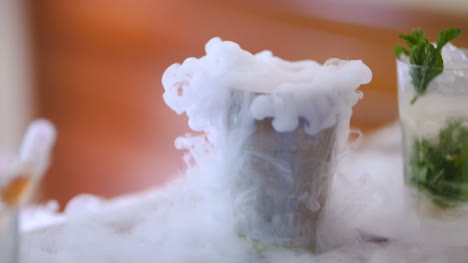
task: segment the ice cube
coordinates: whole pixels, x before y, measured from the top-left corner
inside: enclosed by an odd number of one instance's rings
[[[454,68],[458,69],[463,68],[468,70],[468,63],[467,50],[458,48],[452,44],[448,43],[443,47],[442,51],[442,55],[444,62],[444,68],[448,69],[450,68]]]
[[[429,83],[428,90],[438,93],[446,95],[455,95],[468,94],[468,89],[467,85],[468,81],[468,60],[467,49],[462,49],[458,48],[452,44],[450,42],[444,46],[442,50],[442,54],[444,62],[444,69],[443,73],[437,76],[434,80]]]

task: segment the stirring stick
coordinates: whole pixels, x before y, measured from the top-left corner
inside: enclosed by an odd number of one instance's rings
[[[54,126],[49,121],[43,120],[35,120],[29,126],[23,139],[18,158],[13,173],[4,187],[0,188],[0,217],[0,250],[3,261],[14,263],[18,262],[19,258],[18,208],[29,200],[37,188],[40,181],[49,164],[50,152],[55,141],[56,133]]]
[[[56,134],[55,128],[49,121],[40,119],[32,122],[28,128],[24,137],[20,150],[13,177],[7,185],[7,187],[2,190],[1,196],[2,200],[7,206],[12,207],[26,203],[31,198],[37,187],[49,164],[50,152],[55,142]]]

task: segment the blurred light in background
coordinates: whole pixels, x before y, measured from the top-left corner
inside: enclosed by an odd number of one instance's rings
[[[442,11],[449,13],[455,13],[459,15],[464,15],[468,14],[468,1],[462,0],[354,0],[354,2],[370,3],[390,7],[400,7],[416,9],[426,11],[430,11],[432,10],[438,12]]]
[[[71,1],[49,0],[22,2],[27,5],[26,22],[32,30],[28,37],[31,41],[10,39],[11,31],[21,27],[21,16],[14,12],[13,0],[8,0],[8,8],[0,8],[1,19],[10,21],[1,25],[0,44],[9,46],[9,55],[2,56],[2,74],[15,75],[15,84],[1,84],[0,92],[13,100],[2,102],[0,118],[3,130],[11,122],[23,123],[33,102],[26,102],[33,95],[24,94],[25,86],[32,87],[33,93],[37,94],[37,110],[35,115],[51,119],[58,128],[58,139],[53,158],[53,164],[44,184],[44,198],[57,199],[63,203],[78,193],[87,192],[108,197],[156,186],[169,180],[183,170],[182,153],[173,148],[174,139],[188,131],[185,117],[176,115],[165,106],[162,100],[163,89],[160,80],[166,66],[190,56],[202,56],[205,42],[215,36],[240,43],[242,47],[253,52],[269,48],[276,55],[290,60],[311,59],[323,62],[328,58],[361,59],[374,70],[373,82],[363,88],[365,97],[356,108],[352,126],[368,131],[397,119],[395,61],[392,51],[400,32],[407,32],[416,26],[422,26],[433,39],[441,29],[455,26],[466,30],[456,44],[468,47],[468,10],[465,1],[442,1],[435,1],[383,1],[358,0],[350,1],[262,0],[255,1],[177,0],[93,0]],[[33,63],[34,85],[28,85],[27,65],[17,63],[30,52]],[[1,134],[17,135],[19,128]],[[33,48],[17,50],[30,44]],[[25,104],[24,108],[14,108],[19,104]]]

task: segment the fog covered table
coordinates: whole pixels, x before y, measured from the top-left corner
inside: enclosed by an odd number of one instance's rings
[[[322,242],[329,250],[316,256],[305,250],[264,246],[259,248],[251,242],[238,237],[233,230],[229,208],[204,189],[200,189],[198,184],[204,179],[194,180],[188,176],[177,180],[164,187],[111,200],[104,200],[88,195],[78,196],[68,204],[64,214],[57,213],[53,201],[41,208],[32,208],[23,212],[22,259],[23,263],[84,262],[227,262],[380,262],[465,262],[468,252],[462,247],[447,247],[431,242],[430,238],[444,240],[441,236],[424,237],[424,242],[417,238],[417,233],[412,230],[413,226],[401,206],[399,195],[402,179],[399,128],[396,124],[364,138],[363,142],[351,144],[349,151],[343,154],[334,184],[330,203],[321,226]]]

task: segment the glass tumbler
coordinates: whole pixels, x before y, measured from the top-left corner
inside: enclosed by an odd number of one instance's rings
[[[419,227],[428,231],[439,231],[443,234],[449,231],[454,238],[460,233],[459,241],[463,232],[460,227],[466,223],[468,218],[468,66],[456,68],[434,68],[412,65],[397,59],[399,113],[403,136],[404,176],[408,207],[416,216]]]
[[[238,235],[258,241],[265,246],[299,247],[316,250],[316,231],[317,221],[326,200],[331,180],[332,172],[330,168],[335,144],[335,126],[323,130],[313,135],[307,134],[303,128],[309,124],[304,118],[299,118],[299,124],[294,131],[286,132],[279,132],[272,127],[272,117],[257,121],[249,116],[248,107],[254,98],[261,94],[247,91],[233,90],[231,94],[231,108],[228,114],[228,133],[237,134],[236,138],[242,138],[233,142],[240,149],[242,162],[241,166],[234,174],[234,185],[235,211]]]

